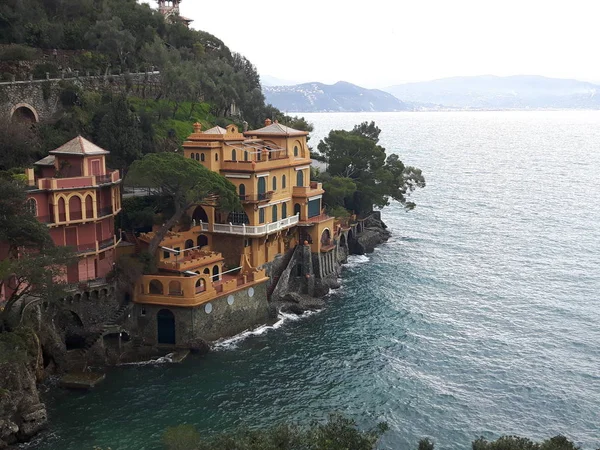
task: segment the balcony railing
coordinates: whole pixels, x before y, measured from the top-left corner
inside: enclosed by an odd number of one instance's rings
[[[105,175],[96,175],[96,183],[99,184],[111,183],[113,181],[112,178],[112,174],[109,174]]]
[[[213,233],[220,233],[241,235],[248,236],[259,236],[275,232],[297,224],[300,216],[296,215],[272,223],[256,226],[240,225],[226,224],[213,224]]]
[[[264,193],[240,195],[239,197],[243,204],[244,203],[256,203],[264,201],[270,201],[273,195],[273,191],[269,191]]]
[[[110,246],[114,244],[114,236],[110,238],[103,240],[99,242],[99,248],[102,249]]]
[[[76,248],[78,252],[82,253],[96,251],[97,247],[96,246],[96,242],[94,242],[90,243],[78,244]]]

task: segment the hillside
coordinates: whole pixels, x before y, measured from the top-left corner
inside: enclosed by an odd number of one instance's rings
[[[447,107],[465,109],[600,109],[600,86],[590,83],[567,79],[557,79],[538,76],[513,76],[507,77],[485,76],[445,78],[426,82],[409,83],[393,86],[383,89],[406,102],[440,105]]]
[[[267,102],[284,111],[305,112],[350,112],[373,111],[399,111],[409,109],[407,105],[388,93],[374,89],[367,89],[345,82],[341,81],[329,86],[319,82],[301,84],[290,86],[263,86],[263,91]]]

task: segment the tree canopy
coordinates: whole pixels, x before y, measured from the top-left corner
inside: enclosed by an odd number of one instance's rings
[[[142,159],[135,161],[131,166],[125,181],[127,185],[140,186],[151,189],[156,195],[157,200],[168,206],[170,217],[155,234],[149,245],[149,253],[154,254],[168,230],[178,222],[188,208],[204,200],[210,199],[216,201],[221,208],[233,210],[240,204],[235,186],[224,177],[217,173],[209,170],[196,161],[176,153],[165,152],[145,155]]]
[[[387,155],[385,149],[378,144],[381,130],[372,122],[364,122],[354,127],[351,131],[341,130],[333,130],[319,143],[318,149],[328,163],[327,173],[321,176],[327,194],[325,200],[330,208],[343,206],[360,214],[369,213],[374,206],[383,207],[388,205],[390,198],[399,202],[408,210],[413,209],[416,205],[407,198],[417,188],[425,187],[425,180],[420,169],[410,166],[405,166],[396,154]]]
[[[0,332],[8,326],[8,319],[18,301],[26,296],[32,299],[53,301],[64,295],[66,283],[58,280],[64,273],[65,267],[73,261],[73,254],[70,248],[54,246],[46,226],[38,221],[26,208],[26,197],[23,185],[18,182],[0,178],[0,190],[3,194],[0,198],[0,243],[6,253],[6,258],[0,261],[0,290],[3,286],[9,294],[0,314]]]

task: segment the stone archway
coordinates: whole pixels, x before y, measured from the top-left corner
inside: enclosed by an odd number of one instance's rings
[[[197,225],[201,220],[204,224],[209,222],[208,216],[206,212],[202,206],[198,205],[194,210],[192,217],[192,219],[196,221]]]
[[[26,103],[19,103],[13,107],[10,113],[11,121],[14,121],[24,123],[35,123],[39,122],[39,116],[37,112],[34,107]]]

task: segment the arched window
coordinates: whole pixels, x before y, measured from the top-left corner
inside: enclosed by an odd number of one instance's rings
[[[272,180],[272,189],[273,191],[277,190],[277,178],[274,176]]]
[[[297,173],[297,185],[298,187],[302,187],[303,185],[303,179],[304,177],[303,172],[302,170],[298,170]]]
[[[299,150],[298,152],[298,146],[294,146],[294,157],[298,157]]]
[[[162,283],[158,280],[151,280],[149,284],[149,293],[152,294],[163,294],[163,287]]]
[[[203,271],[204,274],[206,274],[210,275],[210,268],[205,268]]]
[[[29,198],[26,202],[26,208],[27,212],[34,216],[37,216],[37,203],[35,199],[31,198]]]
[[[240,184],[239,189],[239,196],[241,200],[245,200],[246,195],[245,192],[245,186],[244,184]]]
[[[70,220],[79,220],[83,218],[82,213],[82,204],[81,200],[78,196],[74,195],[69,199],[69,205],[68,203],[69,208]]]
[[[200,155],[200,161],[204,162],[205,160],[205,155],[206,154],[202,153]]]
[[[273,205],[272,210],[272,222],[277,222],[278,218],[278,216],[277,205]]]
[[[193,240],[189,239],[185,241],[185,248],[188,249],[192,248],[194,247],[194,243]]]
[[[237,153],[235,149],[233,149],[232,152],[232,161],[236,161],[237,159]]]
[[[190,156],[191,159],[194,159],[195,157],[194,153],[191,153]]]
[[[296,203],[294,206],[294,215],[299,215],[301,210],[301,207],[299,203]]]
[[[195,157],[196,161],[199,161],[200,157],[201,156],[197,153],[196,152]]]
[[[219,272],[219,266],[217,265],[216,264],[213,268],[213,282],[217,281],[220,279]]]
[[[199,278],[196,283],[195,285],[196,289],[196,293],[202,292],[206,290],[206,286],[205,282],[203,278]]]
[[[287,218],[287,204],[285,203],[283,203],[282,206],[281,218],[283,219]]]
[[[286,187],[286,175],[284,175],[286,174],[282,175],[282,189],[285,189]]]
[[[197,247],[201,248],[208,245],[208,239],[206,235],[202,235],[202,234],[198,236],[197,241]]]
[[[260,208],[259,211],[259,223],[264,224],[265,222],[265,215],[264,208]]]
[[[63,222],[66,221],[66,206],[65,202],[64,197],[60,197],[58,201],[58,208],[59,222]]]
[[[88,219],[93,217],[93,200],[91,195],[87,195],[85,198],[85,204],[86,218],[88,218]]]
[[[183,295],[181,284],[179,281],[174,280],[169,282],[169,295]]]
[[[265,177],[260,177],[258,180],[258,199],[263,201],[266,197],[266,184]]]

